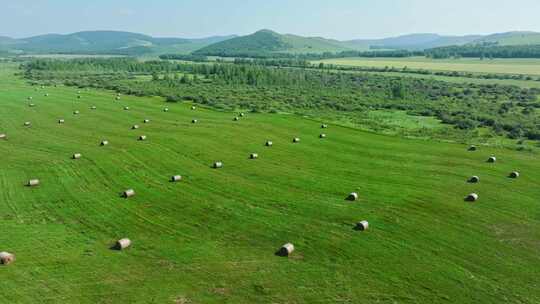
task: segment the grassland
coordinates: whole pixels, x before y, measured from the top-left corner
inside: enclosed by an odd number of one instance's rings
[[[238,122],[232,120],[235,114],[199,108],[193,112],[186,103],[165,105],[162,99],[125,96],[116,102],[112,91],[83,91],[79,100],[75,89],[62,86],[37,90],[12,75],[13,71],[2,66],[0,77],[0,133],[7,133],[9,140],[1,141],[0,248],[18,255],[15,264],[0,268],[0,303],[436,303],[539,303],[538,277],[540,266],[540,161],[537,154],[481,146],[478,152],[467,152],[464,145],[402,139],[331,125],[324,140],[318,138],[321,123],[291,115],[249,114]],[[297,249],[290,258],[275,257],[274,252],[285,242],[293,242]],[[120,237],[128,237],[134,242],[130,250],[119,252],[108,249]],[[372,228],[366,232],[353,231],[354,223],[368,219]],[[128,200],[119,197],[120,191],[133,187],[138,195]],[[358,203],[345,202],[344,197],[353,190],[361,194]],[[478,203],[463,202],[464,196],[473,191],[481,195]],[[39,178],[43,184],[35,188],[23,187],[29,178]],[[172,174],[183,174],[184,181],[174,184],[167,181]],[[465,183],[470,175],[480,175],[481,183],[474,185]],[[514,181],[506,176],[513,170],[520,170],[522,177]],[[209,167],[216,160],[224,161],[224,169],[215,170]],[[492,154],[500,159],[495,165],[484,162]],[[272,149],[262,146],[267,139],[275,141]],[[76,152],[84,154],[79,161],[69,159]],[[102,138],[111,141],[108,147],[99,147]],[[251,152],[259,153],[259,160],[248,160]],[[32,96],[36,107],[28,107],[27,96]],[[149,136],[146,142],[136,141],[140,134]],[[291,143],[293,136],[302,138],[300,145]],[[24,121],[32,121],[32,127],[23,127]],[[133,124],[141,125],[140,130],[130,130]],[[65,118],[65,125],[56,124],[59,118]],[[196,117],[200,124],[190,124]]]
[[[355,66],[376,67],[380,68],[389,67],[402,68],[407,67],[413,69],[422,69],[436,71],[453,71],[477,73],[511,74],[540,75],[540,59],[501,59],[485,60],[465,58],[459,59],[431,59],[423,57],[412,57],[410,58],[345,58],[331,59],[314,62],[317,63],[323,62],[327,64],[331,64],[347,66]]]

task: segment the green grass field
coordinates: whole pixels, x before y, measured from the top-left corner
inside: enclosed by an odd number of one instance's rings
[[[0,131],[10,138],[0,141],[2,164],[0,171],[0,250],[16,253],[17,262],[0,268],[0,303],[435,303],[540,303],[538,280],[540,273],[540,159],[536,153],[484,147],[472,153],[463,145],[397,138],[333,125],[323,131],[329,136],[319,140],[320,122],[291,115],[248,114],[238,122],[233,121],[234,114],[199,108],[193,111],[188,104],[165,104],[162,99],[125,96],[116,102],[112,91],[83,91],[79,100],[75,88],[64,87],[35,89],[13,75],[13,70],[4,68],[0,71]],[[128,236],[134,244],[124,252],[108,249],[117,239]],[[287,241],[295,244],[296,250],[289,259],[273,255]],[[369,220],[371,229],[363,233],[353,229],[356,221]],[[481,197],[477,203],[464,202],[465,195],[476,191]],[[138,195],[129,199],[120,198],[120,192],[132,187]],[[40,178],[41,185],[32,189],[23,185],[29,178]],[[353,190],[361,195],[357,203],[344,200]],[[480,175],[481,183],[473,185],[465,182],[471,175]],[[179,183],[169,183],[172,174],[180,174],[185,178]],[[523,174],[518,180],[506,177],[514,169]],[[223,161],[223,169],[210,169],[212,162]],[[485,163],[490,155],[498,156],[497,164]],[[72,153],[82,153],[82,160],[71,160]],[[259,160],[248,160],[249,153],[259,153]],[[28,107],[27,96],[32,96],[36,107]],[[146,142],[136,141],[141,134],[149,136]],[[111,143],[107,147],[98,146],[103,138]],[[272,148],[264,147],[266,139],[275,142]],[[291,138],[300,137],[302,142],[294,145]],[[31,127],[23,127],[25,121],[33,122]],[[66,124],[56,123],[62,117]],[[130,130],[135,123],[140,129]]]
[[[347,66],[355,66],[376,67],[380,68],[389,67],[402,68],[407,67],[413,69],[423,69],[437,71],[453,71],[477,73],[517,74],[532,75],[540,75],[540,59],[501,59],[485,60],[464,58],[460,59],[431,59],[423,57],[413,57],[409,58],[345,58],[331,59],[314,62],[317,63],[323,62],[327,64],[331,64]]]

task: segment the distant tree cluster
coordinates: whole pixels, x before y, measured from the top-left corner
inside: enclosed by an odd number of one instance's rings
[[[526,45],[502,46],[487,44],[481,44],[479,45],[452,46],[429,49],[425,51],[426,56],[431,58],[438,59],[466,57],[467,58],[480,58],[484,59],[495,58],[540,58],[540,45]]]

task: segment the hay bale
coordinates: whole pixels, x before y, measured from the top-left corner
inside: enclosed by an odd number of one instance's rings
[[[356,228],[357,230],[362,231],[368,230],[369,226],[369,225],[368,221],[364,221],[366,220],[362,221],[358,223],[357,222]]]
[[[470,183],[478,183],[480,180],[481,179],[477,176],[473,176],[467,181]]]
[[[234,117],[233,121],[234,120],[235,121],[239,121],[239,117]]]
[[[100,143],[101,146],[106,146],[110,143],[106,140],[101,141],[101,145]]]
[[[117,101],[121,99],[119,96],[115,96],[117,97],[115,98]]]
[[[294,252],[295,248],[293,244],[292,243],[288,243],[286,244],[285,244],[278,250],[276,254],[280,256],[286,257],[291,255]]]
[[[169,108],[164,108],[163,111],[165,112],[169,112]]]
[[[477,151],[477,147],[473,145],[472,145],[468,148],[469,149],[467,150],[472,152],[473,151]]]
[[[64,124],[65,122],[65,120],[63,119],[59,119],[58,122],[60,124]]]
[[[293,138],[293,143],[299,143],[300,142],[300,138]]]
[[[123,193],[123,197],[125,198],[129,198],[134,196],[135,195],[135,191],[132,189],[127,189],[129,190],[125,190]]]
[[[322,123],[321,128],[324,129],[328,128],[328,125],[324,124],[323,125]]]
[[[75,115],[81,114],[80,113],[80,111],[77,110],[72,113]]]
[[[48,97],[50,95],[47,93],[43,95],[46,97]]]
[[[239,117],[244,117],[246,115],[243,113],[238,114],[241,116]]]
[[[144,119],[143,123],[148,123],[151,121],[148,119]]]
[[[196,110],[196,108],[197,107],[193,106],[192,105],[191,110]]]
[[[491,163],[495,163],[497,161],[496,157],[493,156],[487,159],[489,160],[486,162]]]
[[[195,124],[199,121],[197,119],[193,119],[192,122],[194,124]]]
[[[250,156],[251,159],[258,159],[258,157],[259,157],[257,153],[251,153]]]
[[[319,138],[323,139],[326,138],[326,134],[322,133],[323,134],[320,134]]]
[[[133,125],[132,128],[134,130],[139,129],[139,126],[137,125]]]
[[[98,108],[95,106],[91,106],[90,110],[91,108],[91,110],[95,110]]]
[[[129,110],[130,109],[127,105],[126,107],[125,105],[124,110]]]
[[[515,171],[513,173],[512,171],[509,175],[510,178],[519,178],[520,174],[519,172]]]
[[[124,238],[117,241],[114,247],[117,250],[122,250],[126,249],[131,246],[132,243],[130,239],[126,238]]]
[[[12,254],[8,252],[0,252],[0,264],[4,265],[8,265],[14,262],[15,260],[15,256]]]
[[[7,135],[2,133],[1,135],[0,133],[0,140],[6,140],[7,139]]]
[[[216,169],[218,169],[223,167],[223,163],[221,162],[216,162],[213,164],[213,168]]]
[[[37,179],[32,179],[28,181],[27,186],[30,187],[34,187],[39,185],[40,183],[41,182]]]
[[[355,201],[358,200],[359,197],[357,193],[355,192],[353,192],[349,194],[347,198],[347,200],[351,201]]]
[[[28,100],[32,100],[33,98],[31,95],[29,98],[28,96]]]
[[[76,160],[81,159],[82,155],[79,153],[75,153],[74,155],[73,153],[72,159]]]
[[[474,193],[469,194],[466,198],[466,201],[473,202],[477,201],[479,198],[478,194]]]
[[[139,137],[139,141],[144,141],[148,138],[147,137],[146,135],[142,135],[140,136]]]
[[[26,127],[31,126],[31,122],[26,122],[25,121],[24,126],[28,126]]]
[[[175,175],[171,177],[171,182],[178,182],[182,180],[182,176],[180,175]]]
[[[81,94],[81,91],[79,90],[78,89],[77,94]]]
[[[269,147],[273,146],[273,142],[271,141],[266,141],[265,145],[268,147]]]
[[[33,103],[29,104],[29,107],[33,107],[37,106]]]

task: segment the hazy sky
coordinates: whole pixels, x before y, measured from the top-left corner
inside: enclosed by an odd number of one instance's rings
[[[47,33],[67,33],[84,30],[120,30],[137,32],[159,36],[190,37],[236,34],[247,34],[263,28],[273,29],[279,32],[341,39],[372,38],[384,37],[417,32],[449,34],[478,34],[519,30],[540,31],[540,0],[331,0],[89,0],[0,0],[0,36],[22,37]]]

